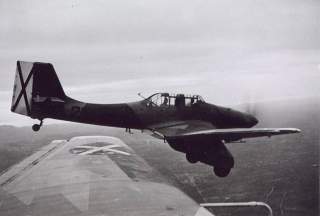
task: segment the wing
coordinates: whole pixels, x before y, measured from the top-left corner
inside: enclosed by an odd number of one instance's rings
[[[198,120],[191,120],[189,121],[178,121],[168,122],[160,124],[150,126],[150,130],[152,131],[152,135],[158,138],[165,139],[193,138],[206,137],[208,138],[229,141],[234,141],[243,139],[248,138],[261,137],[265,136],[270,137],[276,135],[296,133],[302,132],[298,129],[294,128],[241,128],[221,129],[217,129],[210,123]]]
[[[205,130],[190,132],[186,132],[186,133],[169,136],[167,137],[168,139],[173,138],[191,138],[206,137],[214,139],[224,140],[227,142],[239,140],[247,138],[261,137],[265,136],[270,137],[276,135],[289,134],[302,132],[298,129],[294,128],[235,128],[233,129],[217,129]]]
[[[203,121],[199,120],[189,120],[185,121],[174,121],[168,122],[152,125],[149,128],[150,131],[152,131],[152,135],[157,138],[161,138],[162,139],[166,137],[176,136],[180,136],[187,133],[196,132],[207,130],[216,129],[213,125],[208,122]]]
[[[113,137],[96,136],[92,137],[79,137],[73,138],[69,141],[55,141],[11,168],[0,176],[0,215],[28,215],[32,216],[39,215],[146,215],[200,215],[206,216],[213,215],[196,203],[181,191],[171,185],[155,170],[151,167],[120,139]]]

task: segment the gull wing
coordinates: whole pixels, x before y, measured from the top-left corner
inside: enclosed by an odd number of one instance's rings
[[[234,141],[243,139],[248,138],[261,137],[265,136],[270,137],[276,135],[289,134],[302,132],[298,129],[294,128],[233,128],[231,129],[215,129],[196,131],[183,133],[175,135],[170,135],[166,138],[170,139],[175,138],[191,138],[197,138],[204,137],[213,139],[224,140],[227,142],[230,141]]]
[[[204,138],[228,141],[234,141],[243,139],[248,138],[261,137],[265,136],[270,137],[276,135],[296,133],[302,132],[298,129],[294,128],[239,128],[223,129],[219,129],[215,128],[212,124],[199,120],[191,120],[189,121],[175,121],[162,123],[150,126],[149,128],[153,134],[151,134],[157,138],[166,139],[177,139],[181,138],[186,139],[200,138]]]
[[[22,215],[36,216],[41,215],[105,215],[116,216],[131,215],[135,216],[152,215],[177,215],[208,216],[213,215],[198,204],[181,191],[170,184],[163,176],[150,166],[120,139],[114,137],[99,136],[75,137],[68,141],[62,140],[53,142],[0,175],[0,216],[13,215],[17,216]]]
[[[198,132],[208,130],[215,129],[215,128],[211,123],[199,120],[188,120],[186,121],[173,121],[151,125],[149,129],[154,137],[164,139],[165,137],[178,136],[183,136],[183,134],[194,132]]]

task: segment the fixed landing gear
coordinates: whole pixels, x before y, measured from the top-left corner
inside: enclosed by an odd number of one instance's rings
[[[222,157],[215,163],[212,165],[214,166],[213,170],[216,176],[220,177],[224,177],[228,176],[231,171],[231,170],[234,166],[234,160],[232,156],[228,156],[230,157]]]
[[[41,124],[34,124],[32,127],[33,131],[37,132],[38,131],[39,131],[43,123],[43,121],[41,118],[40,123]]]
[[[216,176],[220,177],[224,177],[228,176],[231,170],[231,168],[221,167],[214,167],[213,170]]]
[[[199,156],[196,154],[190,153],[186,153],[186,158],[188,162],[193,164],[198,162],[199,160]]]

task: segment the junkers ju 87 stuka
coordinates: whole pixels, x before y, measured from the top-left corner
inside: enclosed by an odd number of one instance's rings
[[[40,124],[33,125],[33,130],[38,131],[42,125],[45,118],[49,118],[82,123],[125,128],[130,133],[130,129],[149,130],[154,137],[162,139],[175,150],[186,154],[186,159],[191,163],[201,162],[212,166],[215,174],[220,177],[227,176],[234,165],[234,158],[227,148],[225,143],[241,141],[246,138],[295,133],[301,132],[295,128],[252,128],[259,122],[253,115],[208,103],[200,95],[192,95],[161,93],[157,93],[136,102],[113,104],[95,104],[82,102],[69,97],[65,93],[60,83],[52,64],[48,63],[18,61],[12,101],[11,111],[40,120]]]

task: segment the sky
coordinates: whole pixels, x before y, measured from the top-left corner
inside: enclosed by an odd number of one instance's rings
[[[57,0],[53,1],[37,0],[0,0],[0,124],[27,125],[36,121],[10,112],[10,108],[16,60],[48,62],[53,64],[66,93],[75,99],[96,103],[113,103],[139,100],[138,91],[147,96],[155,92],[165,92],[199,94],[208,102],[223,105],[231,105],[266,100],[277,100],[291,98],[318,97],[320,89],[320,1],[316,0],[192,0],[161,1],[149,0]],[[48,121],[53,124],[59,121]]]

